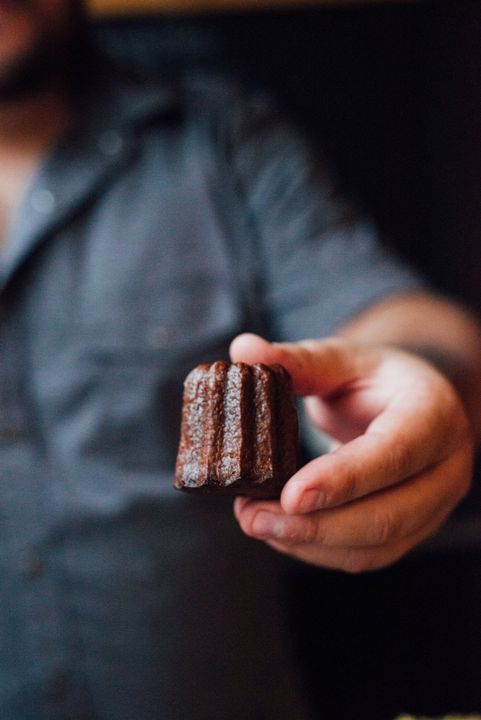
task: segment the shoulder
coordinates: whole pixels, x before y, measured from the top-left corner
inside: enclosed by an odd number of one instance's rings
[[[213,137],[216,143],[228,147],[233,147],[252,135],[261,133],[263,128],[270,130],[281,121],[281,113],[274,98],[264,90],[249,86],[235,79],[218,74],[198,74],[179,79],[177,83],[177,90],[186,122]]]
[[[167,120],[181,132],[187,132],[207,144],[213,143],[217,149],[233,150],[240,144],[253,138],[271,139],[279,129],[293,125],[285,119],[285,110],[280,111],[278,103],[271,94],[263,89],[245,84],[236,78],[217,72],[198,71],[174,76],[157,75],[145,77],[98,54],[90,63],[92,68],[77,94],[79,113],[85,120],[87,125],[108,123],[138,132],[146,128],[164,130]]]

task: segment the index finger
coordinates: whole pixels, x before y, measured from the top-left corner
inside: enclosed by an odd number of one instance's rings
[[[353,383],[360,377],[364,377],[373,370],[377,356],[364,348],[362,353],[353,352],[353,345],[342,338],[334,337],[321,340],[305,340],[294,343],[271,343],[256,335],[247,333],[237,336],[231,344],[230,352],[233,362],[264,363],[268,365],[279,364],[285,367],[291,375],[295,394],[300,396],[317,395],[326,397]]]

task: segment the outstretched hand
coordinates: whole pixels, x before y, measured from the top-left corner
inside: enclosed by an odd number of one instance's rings
[[[237,497],[233,510],[242,529],[248,535],[265,541],[275,549],[304,561],[320,566],[358,572],[383,567],[393,562],[436,531],[469,488],[472,473],[473,443],[470,427],[462,402],[450,382],[429,363],[416,356],[388,346],[361,345],[341,338],[272,344],[255,335],[246,334],[236,337],[231,346],[232,361],[281,363],[291,374],[296,395],[306,397],[307,412],[314,425],[324,430],[340,443],[334,450],[313,460],[299,470],[286,484],[279,501],[260,501]]]

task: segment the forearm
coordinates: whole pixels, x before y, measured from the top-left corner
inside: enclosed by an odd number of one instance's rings
[[[421,293],[390,298],[374,306],[354,319],[340,330],[339,334],[353,340],[364,343],[394,345],[422,356],[436,366],[453,383],[462,399],[473,426],[476,437],[481,441],[481,329],[475,318],[467,311],[444,299],[433,295]]]

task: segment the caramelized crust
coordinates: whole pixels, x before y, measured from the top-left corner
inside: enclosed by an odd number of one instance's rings
[[[298,468],[298,428],[297,415],[293,402],[290,376],[282,366],[252,365],[218,361],[210,365],[199,365],[185,378],[180,442],[176,465],[175,487],[183,490],[230,495],[245,495],[261,498],[278,497],[284,484]]]

